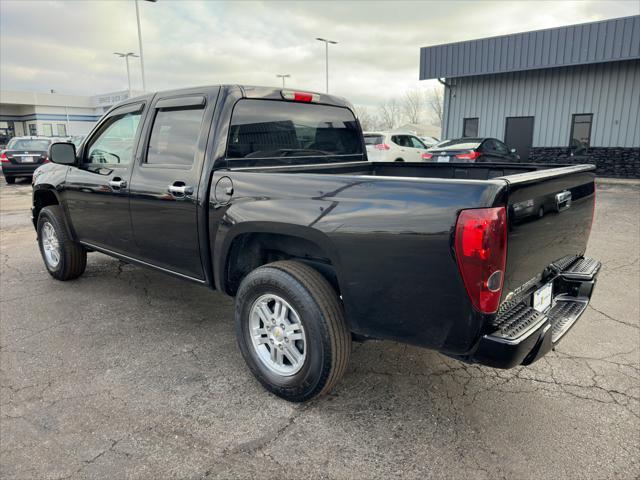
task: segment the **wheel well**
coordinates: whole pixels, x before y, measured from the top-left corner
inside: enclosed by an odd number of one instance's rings
[[[235,295],[243,278],[249,273],[260,266],[280,260],[298,260],[314,268],[324,276],[339,294],[340,291],[334,266],[328,256],[319,245],[304,238],[281,234],[265,233],[249,233],[240,235],[234,239],[229,251],[225,267],[225,281],[223,287],[225,292],[232,296]]]
[[[34,194],[34,207],[33,218],[34,224],[36,224],[40,212],[44,207],[54,205],[59,205],[58,200],[54,193],[50,190],[37,190]]]

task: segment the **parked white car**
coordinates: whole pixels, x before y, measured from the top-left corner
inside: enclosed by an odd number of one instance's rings
[[[428,148],[419,137],[409,133],[395,132],[365,132],[364,137],[369,161],[380,162],[423,162],[427,161],[421,156],[426,152]]]

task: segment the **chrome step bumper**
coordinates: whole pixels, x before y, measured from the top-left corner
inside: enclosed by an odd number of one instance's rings
[[[530,295],[523,298],[516,304],[510,304],[506,310],[501,310],[492,321],[493,332],[482,337],[476,350],[470,357],[472,361],[499,368],[509,368],[522,364],[527,365],[541,358],[561,340],[585,311],[591,296],[601,264],[596,260],[588,258],[578,258],[566,263],[554,278],[545,281],[553,281],[555,294],[551,308],[545,312],[538,312],[531,307]]]
[[[563,337],[580,317],[586,308],[589,302],[589,298],[577,298],[564,296],[560,296],[555,299],[555,305],[547,314],[551,327],[552,342],[555,344]]]

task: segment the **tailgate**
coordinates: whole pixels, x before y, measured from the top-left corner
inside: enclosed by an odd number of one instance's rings
[[[556,168],[502,177],[508,184],[507,210],[508,222],[507,260],[503,292],[503,299],[513,293],[517,293],[539,283],[543,273],[550,264],[563,264],[584,254],[590,232],[595,204],[594,166],[588,165],[576,166]]]

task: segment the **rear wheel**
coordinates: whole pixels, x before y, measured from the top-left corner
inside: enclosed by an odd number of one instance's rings
[[[236,299],[235,316],[236,332],[240,349],[249,368],[266,389],[289,401],[299,402],[308,400],[328,392],[339,380],[346,369],[351,349],[351,338],[343,316],[342,306],[336,292],[322,275],[311,267],[297,261],[279,261],[261,267],[248,274],[240,285]]]
[[[404,162],[404,159],[400,158],[398,158],[394,160],[396,161],[394,162]]]
[[[9,184],[15,184],[16,178],[11,176],[5,176],[6,183]]]
[[[83,273],[86,267],[86,250],[79,244],[73,241],[66,228],[65,221],[61,207],[57,205],[45,207],[41,210],[38,218],[37,231],[39,247],[46,267],[49,273],[55,278],[63,281],[77,278]]]

